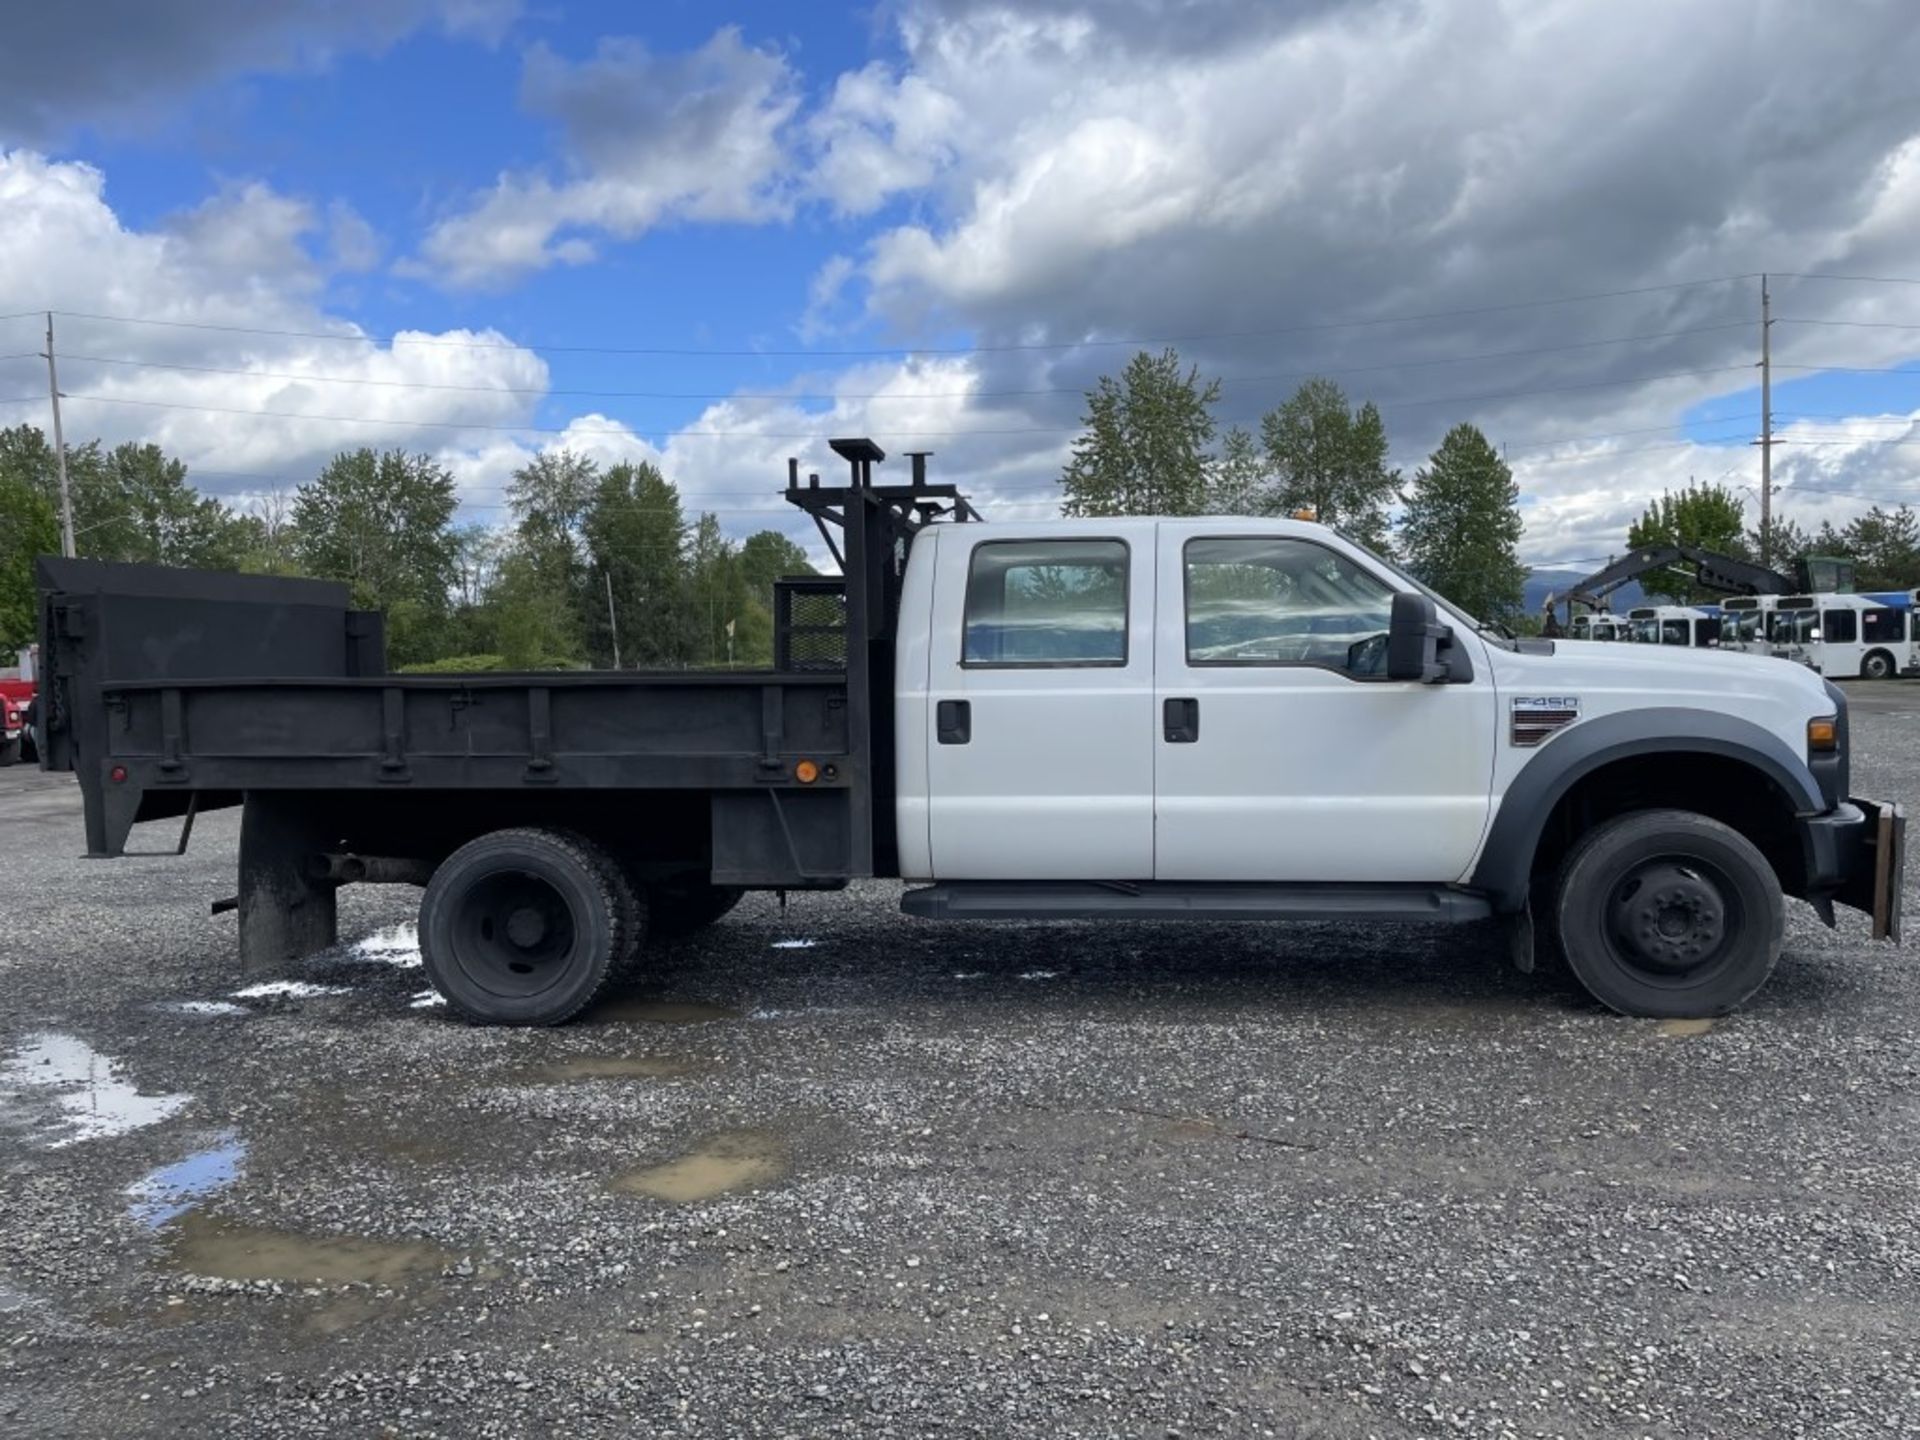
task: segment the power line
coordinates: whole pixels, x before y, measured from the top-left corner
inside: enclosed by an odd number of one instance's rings
[[[902,345],[866,348],[721,348],[597,345],[449,340],[439,337],[395,333],[384,336],[235,325],[60,310],[54,313],[65,318],[207,331],[378,345],[437,345],[449,348],[530,350],[539,353],[584,353],[677,356],[778,357],[873,357],[906,354],[955,355],[1065,350],[1099,347],[1137,347],[1211,340],[1251,339],[1450,319],[1684,290],[1726,284],[1753,278],[1754,271],[1682,282],[1623,288],[1499,304],[1253,330],[1202,332],[1169,336],[956,346]]]
[[[1768,273],[1784,278],[1807,280],[1908,285],[1920,285],[1920,278],[1844,274],[1834,273],[1769,271]]]
[[[880,392],[860,393],[788,391],[674,391],[577,389],[527,386],[481,385],[261,370],[63,353],[63,361],[263,379],[372,386],[385,388],[544,397],[691,400],[850,401],[913,402],[944,399],[987,399],[1085,394],[1084,387],[1069,386],[903,393]],[[1440,366],[1577,351],[1745,327],[1746,321],[1718,324],[1538,347],[1255,375],[1214,377],[1222,384],[1247,384]],[[0,360],[38,357],[0,356]]]
[[[464,421],[428,421],[412,419],[278,412],[82,393],[67,395],[66,399],[151,408],[288,420],[491,432],[589,435],[602,434],[641,439],[645,433],[630,427],[559,427],[528,424],[506,425]],[[1701,368],[1520,390],[1434,397],[1395,402],[1386,413],[1434,405],[1467,404],[1651,383],[1665,380],[1750,370],[1752,366],[1743,364]],[[905,431],[888,432],[899,438],[932,438],[1077,433],[1084,427],[1078,425]],[[773,432],[744,428],[705,430],[650,427],[678,438],[753,438],[787,440],[818,439],[818,431]]]
[[[1829,327],[1907,330],[1920,330],[1920,323],[1862,321],[1834,319],[1819,319],[1804,317],[1775,317],[1775,323]]]

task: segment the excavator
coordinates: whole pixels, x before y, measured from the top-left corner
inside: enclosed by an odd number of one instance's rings
[[[1851,591],[1855,581],[1855,562],[1845,557],[1805,556],[1795,560],[1790,571],[1778,570],[1739,558],[1688,545],[1674,544],[1642,548],[1605,566],[1564,591],[1548,595],[1543,606],[1543,634],[1552,635],[1565,633],[1555,609],[1564,603],[1569,627],[1576,604],[1594,611],[1605,610],[1608,596],[1625,584],[1655,571],[1690,568],[1694,582],[1704,588],[1731,594],[1803,594]]]

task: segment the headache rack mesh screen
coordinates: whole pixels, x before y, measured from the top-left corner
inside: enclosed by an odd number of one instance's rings
[[[775,581],[775,666],[782,671],[837,671],[845,669],[847,661],[847,612],[844,579],[836,577],[795,577]]]

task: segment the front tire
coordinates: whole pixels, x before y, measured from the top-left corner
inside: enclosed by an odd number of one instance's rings
[[[477,1024],[557,1025],[573,1017],[600,995],[626,945],[628,914],[608,879],[606,863],[590,845],[564,833],[535,829],[507,829],[486,834],[455,851],[434,873],[422,898],[418,932],[427,976],[454,1011]]]
[[[1716,820],[1688,811],[1650,809],[1607,820],[1575,845],[1561,868],[1554,903],[1556,929],[1570,969],[1596,1000],[1621,1014],[1663,1018],[1704,1018],[1728,1014],[1764,986],[1781,951],[1785,905],[1776,875],[1761,852],[1742,835]]]
[[[1861,672],[1862,678],[1873,680],[1882,680],[1891,678],[1895,673],[1895,663],[1892,655],[1883,650],[1875,650],[1868,653],[1863,660]]]

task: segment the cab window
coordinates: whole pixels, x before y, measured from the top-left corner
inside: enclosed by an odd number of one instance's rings
[[[1366,676],[1383,675],[1393,592],[1390,587],[1339,553],[1315,542],[1283,537],[1195,538],[1184,547],[1187,660],[1193,666],[1315,665]]]
[[[1098,539],[1067,539],[1043,541],[996,541],[977,544],[971,556],[966,603],[963,664],[982,667],[1119,666],[1126,664],[1128,551],[1123,541]]]

